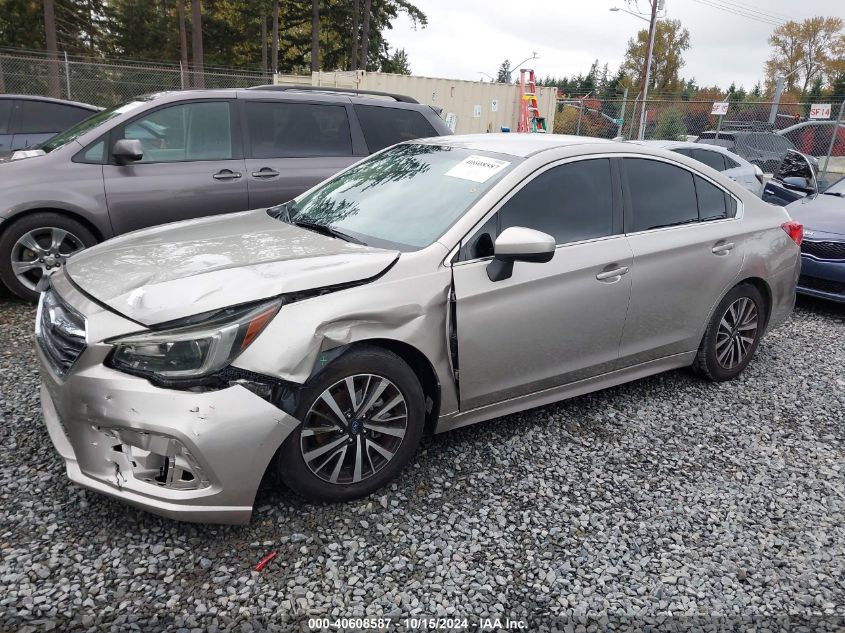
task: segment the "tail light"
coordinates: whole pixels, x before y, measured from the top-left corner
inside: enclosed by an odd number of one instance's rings
[[[803,239],[803,225],[799,222],[792,220],[782,224],[781,227],[796,244],[800,246]]]

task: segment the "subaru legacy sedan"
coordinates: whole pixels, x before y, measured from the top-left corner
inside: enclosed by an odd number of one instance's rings
[[[626,143],[553,135],[491,134],[445,137],[396,145],[365,159],[281,206],[172,224],[125,235],[79,253],[51,277],[40,301],[35,334],[42,378],[41,398],[47,428],[73,482],[179,520],[247,522],[261,478],[275,474],[293,491],[312,500],[341,501],[369,494],[392,480],[413,457],[423,432],[441,432],[689,365],[710,380],[735,378],[750,362],[765,332],[783,322],[793,310],[802,226],[714,169],[678,153]]]

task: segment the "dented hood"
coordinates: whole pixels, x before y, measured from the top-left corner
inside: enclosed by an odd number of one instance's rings
[[[399,252],[354,244],[293,226],[269,216],[263,209],[171,224],[127,234],[79,253],[67,261],[66,272],[73,282],[85,292],[114,310],[144,325],[151,325],[282,294],[359,281],[377,276],[397,259]]]

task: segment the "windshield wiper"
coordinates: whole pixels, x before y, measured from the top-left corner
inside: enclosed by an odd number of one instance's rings
[[[828,195],[840,197],[840,198],[845,197],[845,194],[844,194],[840,192],[835,192],[825,191],[821,193],[825,194],[823,195]]]
[[[363,245],[367,245],[362,241],[328,225],[321,224],[307,220],[294,219],[288,220],[291,224],[329,236],[349,242]]]

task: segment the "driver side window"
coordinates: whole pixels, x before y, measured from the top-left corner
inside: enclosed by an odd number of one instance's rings
[[[141,141],[144,150],[143,163],[171,162],[209,160],[227,160],[233,158],[231,136],[229,103],[205,101],[175,105],[157,110],[126,125],[123,130],[123,138]]]
[[[479,229],[462,245],[460,260],[466,260],[493,256],[493,245],[498,234],[507,228],[517,226],[538,230],[553,236],[558,245],[613,235],[613,190],[610,161],[607,157],[577,161],[550,168],[529,181],[518,191]]]

